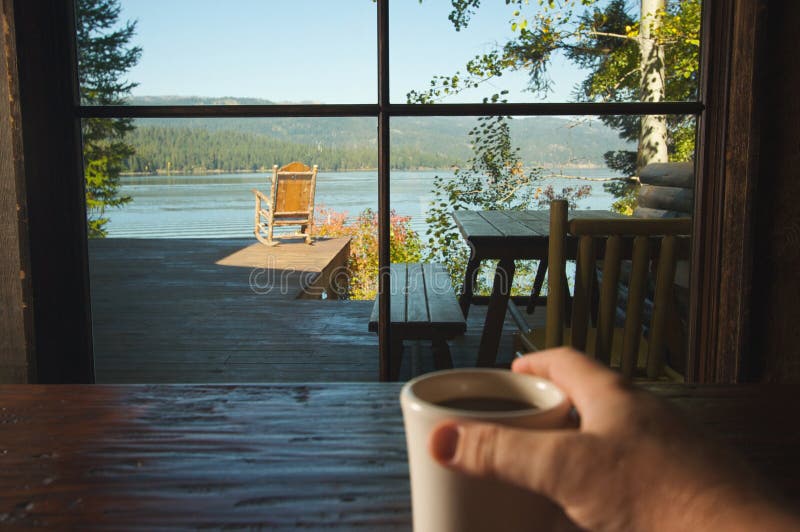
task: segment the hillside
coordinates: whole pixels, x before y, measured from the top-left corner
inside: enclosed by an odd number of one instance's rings
[[[128,171],[153,171],[165,168],[168,161],[172,170],[199,168],[219,170],[254,169],[297,159],[312,162],[327,170],[373,168],[377,165],[375,123],[373,118],[297,118],[139,119],[134,121],[139,129],[129,137],[138,154],[129,160]],[[526,164],[552,166],[591,165],[602,166],[605,150],[632,149],[611,129],[596,121],[577,122],[558,117],[532,117],[512,120],[512,136]],[[468,132],[477,122],[473,117],[401,117],[391,120],[392,165],[397,168],[442,167],[463,164],[471,154]],[[147,105],[198,105],[272,104],[268,101],[249,98],[208,98],[176,96],[172,97],[139,97],[131,99],[130,104]]]
[[[318,165],[322,170],[333,171],[374,169],[377,165],[377,150],[368,144],[347,146],[320,143],[310,144],[291,142],[263,134],[229,130],[211,130],[201,127],[174,127],[146,125],[140,125],[128,135],[127,140],[135,148],[135,154],[127,159],[126,172],[149,173],[166,170],[189,173],[249,171],[263,171],[275,164],[281,165],[296,160]],[[447,168],[457,161],[444,155],[418,151],[407,146],[393,146],[392,151],[392,166],[398,169]]]

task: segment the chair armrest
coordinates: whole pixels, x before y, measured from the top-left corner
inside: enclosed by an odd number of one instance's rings
[[[271,204],[271,201],[269,197],[262,192],[256,189],[252,189],[252,191],[256,197],[267,204],[267,209],[269,209]]]

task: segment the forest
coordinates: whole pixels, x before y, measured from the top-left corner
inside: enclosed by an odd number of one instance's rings
[[[303,144],[254,133],[238,131],[212,131],[202,128],[178,128],[154,126],[140,126],[127,134],[126,140],[133,148],[135,153],[126,158],[124,165],[124,173],[158,173],[162,172],[191,173],[249,171],[260,171],[296,160],[318,165],[323,171],[365,170],[377,168],[377,149],[367,144],[344,146],[331,143]],[[460,162],[452,157],[441,153],[427,153],[410,146],[399,146],[392,149],[392,166],[397,169],[446,168]]]
[[[377,165],[376,124],[374,119],[359,117],[326,117],[322,118],[158,118],[136,119],[133,123],[136,129],[126,134],[126,140],[136,152],[125,160],[124,172],[149,173],[168,170],[176,172],[211,172],[252,171],[296,160],[318,165],[324,171],[375,169]],[[510,120],[510,133],[526,166],[604,166],[603,153],[609,149],[619,150],[629,148],[631,144],[619,138],[615,131],[596,120],[541,116],[536,118]],[[397,117],[391,121],[392,168],[403,170],[432,168],[443,169],[463,165],[473,154],[469,132],[477,123],[475,117]],[[271,104],[266,100],[239,98],[218,98],[142,96],[128,99],[127,103],[135,105],[235,105]]]

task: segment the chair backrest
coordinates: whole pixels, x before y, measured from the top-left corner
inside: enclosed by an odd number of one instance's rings
[[[308,217],[313,216],[316,181],[318,166],[311,168],[301,162],[292,162],[280,168],[273,166],[272,187],[272,212],[274,217]]]
[[[623,374],[630,377],[635,370],[642,330],[642,319],[651,261],[655,267],[655,289],[648,337],[647,378],[655,378],[662,372],[664,363],[665,333],[671,304],[676,262],[679,254],[683,255],[691,230],[691,218],[655,219],[594,219],[584,218],[568,220],[568,206],[566,201],[559,200],[551,202],[548,264],[548,289],[545,340],[546,348],[563,345],[566,304],[566,263],[569,245],[578,245],[571,319],[571,343],[575,348],[592,354],[603,363],[610,364],[619,285],[621,261],[629,258],[631,262],[620,365]],[[593,285],[596,281],[595,270],[598,260],[602,260],[602,280],[599,291],[595,345],[587,345]]]

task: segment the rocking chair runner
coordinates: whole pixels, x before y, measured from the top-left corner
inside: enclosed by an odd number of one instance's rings
[[[311,237],[310,232],[313,221],[315,188],[318,168],[315,164],[313,169],[300,162],[292,162],[279,169],[277,165],[273,166],[270,195],[268,196],[255,189],[251,190],[255,196],[254,234],[259,241],[267,245],[273,246],[279,243],[274,241],[273,232],[275,226],[299,226],[299,231],[293,234],[281,236],[304,236],[307,244],[311,244]]]

